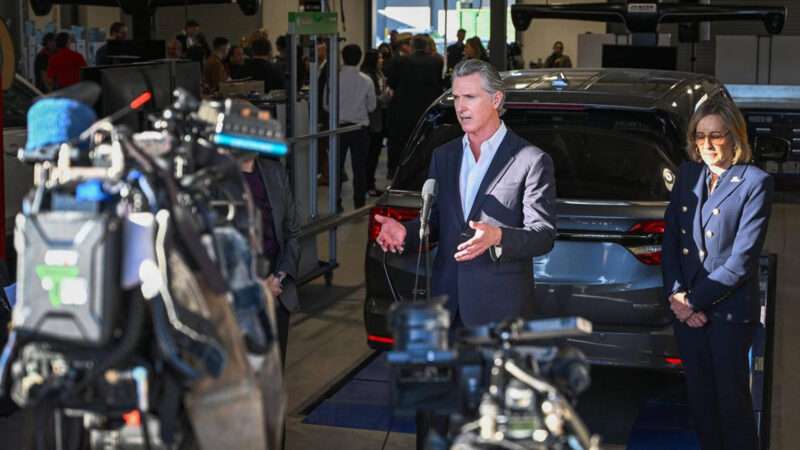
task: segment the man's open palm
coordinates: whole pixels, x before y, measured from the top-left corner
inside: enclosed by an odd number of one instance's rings
[[[379,215],[375,215],[375,219],[381,226],[381,230],[377,238],[377,242],[385,252],[388,251],[395,253],[403,251],[407,231],[404,225],[396,220],[386,216]]]

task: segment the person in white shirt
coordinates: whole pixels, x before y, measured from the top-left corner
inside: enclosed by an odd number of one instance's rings
[[[341,50],[343,63],[339,76],[339,126],[361,125],[359,129],[342,134],[339,139],[339,155],[341,168],[349,150],[351,154],[351,163],[353,187],[353,199],[355,209],[364,206],[367,192],[367,158],[369,146],[369,113],[376,109],[376,96],[372,80],[358,69],[362,56],[362,49],[357,44],[348,44]],[[339,177],[339,197],[337,201],[338,207],[341,211],[341,177]]]

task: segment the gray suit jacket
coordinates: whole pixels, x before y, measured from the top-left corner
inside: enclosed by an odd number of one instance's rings
[[[276,266],[270,268],[270,273],[284,272],[288,275],[283,284],[283,292],[279,299],[283,306],[290,311],[297,311],[300,306],[295,281],[298,274],[298,266],[300,255],[300,248],[296,236],[299,229],[297,214],[292,195],[292,188],[284,168],[280,162],[264,158],[256,159],[256,169],[260,174],[268,195],[272,210],[272,216],[276,239],[279,244],[279,253],[276,258]]]
[[[431,237],[438,241],[437,253],[433,264],[432,295],[447,295],[447,306],[454,314],[457,310],[465,326],[474,326],[516,317],[531,318],[534,311],[534,287],[532,257],[548,253],[552,248],[556,232],[554,167],[550,156],[526,141],[509,129],[480,186],[468,219],[488,223],[502,228],[502,256],[498,259],[491,258],[490,251],[473,260],[459,263],[453,258],[457,245],[469,238],[464,234],[470,232],[462,210],[459,177],[463,151],[461,137],[436,149],[433,154],[428,176],[437,180],[439,191],[431,213]],[[408,234],[406,246],[417,249],[419,221],[406,223]]]

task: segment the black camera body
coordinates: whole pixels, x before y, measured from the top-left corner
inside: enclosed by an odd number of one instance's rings
[[[15,245],[18,256],[18,277],[17,294],[19,305],[13,317],[13,326],[24,340],[43,341],[98,348],[108,344],[120,309],[120,285],[119,281],[121,226],[119,218],[108,211],[92,211],[60,210],[18,216],[16,223]]]
[[[559,448],[574,433],[585,449],[592,449],[591,438],[570,405],[589,385],[589,368],[587,360],[578,350],[557,345],[557,339],[591,332],[591,323],[576,317],[530,321],[514,320],[502,323],[457,330],[450,330],[449,312],[442,307],[442,302],[427,303],[396,303],[390,314],[390,324],[395,340],[395,349],[387,353],[387,361],[392,368],[393,403],[396,409],[406,412],[422,411],[450,418],[450,430],[462,430],[441,438],[460,449],[506,448],[513,444],[514,448],[539,449]]]

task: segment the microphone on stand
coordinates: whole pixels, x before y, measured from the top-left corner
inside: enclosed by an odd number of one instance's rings
[[[415,276],[414,290],[412,297],[415,302],[418,290],[419,272],[423,251],[425,251],[426,300],[430,301],[431,297],[430,287],[431,269],[429,235],[429,222],[431,210],[437,193],[437,180],[430,178],[425,181],[421,193],[423,201],[420,217],[419,241],[419,248]]]
[[[423,204],[420,217],[419,239],[422,241],[428,232],[428,224],[433,203],[438,191],[437,182],[434,178],[428,178],[425,182],[422,188],[421,195],[423,200]]]

